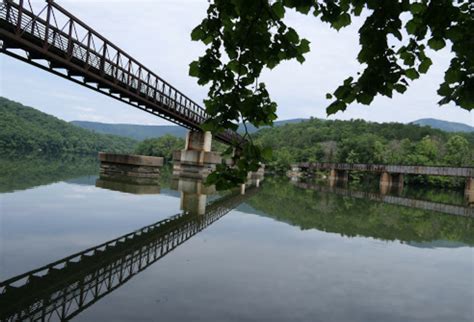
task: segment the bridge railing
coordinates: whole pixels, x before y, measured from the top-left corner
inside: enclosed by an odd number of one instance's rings
[[[35,49],[30,52],[31,58],[50,58],[53,54],[55,67],[68,67],[70,76],[85,76],[84,82],[97,82],[100,88],[100,82],[105,81],[111,92],[128,97],[129,101],[136,100],[145,105],[145,110],[152,110],[171,121],[189,128],[197,128],[210,117],[202,107],[153,72],[79,19],[53,1],[46,1],[46,5],[35,11],[29,0],[5,0],[0,9],[0,22],[2,22],[2,41],[7,42],[15,42],[12,47],[20,46],[26,50]],[[228,143],[241,138],[238,134],[231,131],[218,134],[218,138]]]
[[[462,167],[440,166],[403,165],[370,164],[348,163],[311,162],[302,162],[291,165],[293,168],[310,169],[332,170],[351,171],[356,171],[375,172],[379,173],[383,172],[407,174],[443,176],[468,177],[474,177],[474,167]]]

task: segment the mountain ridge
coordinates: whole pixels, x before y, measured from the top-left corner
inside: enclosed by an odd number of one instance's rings
[[[150,138],[158,138],[165,135],[172,135],[178,137],[184,138],[186,134],[187,130],[176,125],[145,125],[121,123],[106,123],[87,121],[80,121],[76,120],[69,123],[96,133],[123,136],[137,140],[142,140]],[[425,118],[406,123],[422,126],[428,126],[435,129],[439,129],[448,132],[474,132],[474,127],[468,125],[463,123],[446,121],[432,118]],[[278,127],[283,125],[307,121],[310,119],[302,118],[295,118],[286,120],[276,121],[273,127]],[[262,127],[258,129],[251,124],[247,126],[249,133],[254,133],[263,128],[268,128],[268,126]],[[241,123],[238,130],[240,134],[244,132],[244,128]]]
[[[422,118],[409,123],[424,126],[429,126],[433,128],[440,129],[447,132],[474,132],[474,127],[464,123],[447,121],[431,118]]]
[[[172,135],[178,137],[184,138],[186,134],[187,129],[174,125],[144,125],[121,123],[106,123],[87,121],[79,121],[75,120],[68,123],[93,132],[104,134],[108,134],[128,137],[137,140],[142,140],[150,138],[158,138],[165,135]],[[296,118],[295,119],[276,121],[273,126],[280,126],[286,124],[302,122],[308,119]],[[247,126],[249,133],[254,133],[259,130],[251,124]],[[241,123],[237,132],[244,133],[244,127]],[[263,128],[269,128],[268,127],[261,127]]]

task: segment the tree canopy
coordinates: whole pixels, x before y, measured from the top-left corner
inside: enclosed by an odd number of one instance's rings
[[[326,95],[332,101],[327,107],[328,114],[344,111],[353,102],[369,105],[377,95],[392,97],[394,92],[404,93],[411,82],[430,69],[432,61],[427,54],[427,48],[439,50],[447,46],[451,47],[452,59],[438,90],[441,105],[452,103],[467,110],[474,109],[474,39],[471,34],[474,29],[474,4],[468,0],[325,0],[211,0],[207,12],[207,17],[191,32],[191,39],[205,43],[207,47],[204,54],[190,64],[189,74],[197,78],[200,85],[210,85],[205,107],[211,118],[203,125],[203,129],[215,132],[227,129],[236,129],[239,121],[257,126],[271,125],[276,118],[276,102],[272,101],[264,83],[258,79],[265,68],[272,69],[285,60],[296,60],[303,64],[306,53],[310,51],[310,42],[300,37],[297,31],[285,23],[285,15],[288,10],[294,10],[305,15],[310,15],[338,30],[351,24],[353,17],[363,16],[365,20],[359,32],[360,51],[357,58],[362,70],[356,77],[350,76],[332,93]],[[233,181],[242,181],[244,172],[253,170],[265,157],[270,155],[269,151],[257,147],[247,132],[248,141],[239,157],[238,170],[217,169]],[[212,176],[213,181],[223,180],[223,176]]]

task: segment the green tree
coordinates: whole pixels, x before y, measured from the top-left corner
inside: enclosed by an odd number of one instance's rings
[[[147,139],[139,143],[135,151],[135,153],[142,155],[154,156],[163,157],[166,163],[172,161],[172,155],[174,151],[180,150],[184,148],[184,140],[171,135],[166,135],[158,138]]]
[[[442,97],[438,104],[454,103],[462,108],[469,110],[474,109],[474,57],[472,31],[474,27],[473,6],[470,0],[358,0],[278,0],[271,2],[267,0],[211,0],[207,12],[207,17],[190,33],[193,40],[202,42],[208,47],[203,56],[190,64],[189,74],[197,78],[200,85],[209,84],[208,98],[205,102],[206,109],[211,117],[202,127],[215,132],[227,129],[237,129],[238,122],[251,123],[256,126],[271,125],[276,118],[276,103],[272,101],[264,83],[259,80],[264,68],[273,69],[282,61],[296,59],[301,63],[305,60],[304,55],[310,50],[309,41],[300,37],[296,30],[286,25],[284,19],[287,10],[293,10],[306,15],[310,14],[337,30],[350,25],[353,17],[361,16],[366,18],[359,32],[359,41],[362,46],[357,59],[364,67],[357,79],[349,77],[331,94],[327,94],[327,99],[335,99],[326,109],[329,115],[346,109],[353,101],[369,105],[377,95],[392,97],[394,91],[404,94],[410,82],[429,70],[432,63],[426,52],[427,47],[437,51],[449,44],[453,57],[437,93]],[[241,151],[240,155],[239,170],[219,169],[227,172],[227,178],[232,178],[234,182],[242,182],[248,170],[255,168],[265,155],[246,133],[247,142],[234,142]],[[251,147],[241,147],[242,143]]]
[[[468,141],[465,138],[458,135],[454,135],[449,138],[446,144],[446,154],[444,160],[446,164],[459,166],[464,165],[468,165],[470,160],[472,164],[472,157],[473,151],[470,149]]]

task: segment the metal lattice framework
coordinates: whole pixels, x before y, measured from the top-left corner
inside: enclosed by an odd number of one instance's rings
[[[66,10],[51,0],[46,0],[45,6],[39,8],[33,7],[30,0],[2,0],[0,7],[0,30],[1,52],[13,57],[104,94],[189,129],[200,130],[200,125],[209,117],[203,108],[90,27]],[[242,137],[231,130],[215,135],[218,140],[229,144],[235,141],[241,141]],[[23,54],[17,52],[22,49]]]
[[[255,193],[256,189],[249,189],[245,195],[234,194],[223,197],[209,204],[204,215],[179,214],[140,229],[115,239],[72,255],[34,270],[17,276],[0,283],[0,321],[34,321],[69,320],[99,300],[125,283],[134,276],[147,268],[193,236],[219,219]]]
[[[462,167],[440,166],[407,165],[395,165],[373,164],[362,164],[340,163],[312,162],[300,162],[302,163],[293,164],[292,167],[307,170],[329,170],[352,171],[357,171],[381,173],[384,172],[405,174],[422,175],[444,176],[465,177],[474,177],[474,167]]]

